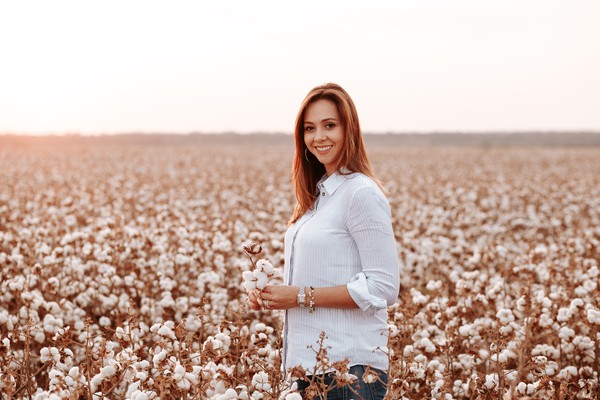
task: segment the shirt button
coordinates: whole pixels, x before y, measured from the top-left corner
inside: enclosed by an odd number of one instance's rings
[[[322,196],[325,196],[325,192],[322,192]]]

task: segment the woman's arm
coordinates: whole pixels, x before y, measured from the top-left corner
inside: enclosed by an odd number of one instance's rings
[[[349,203],[347,218],[347,227],[357,247],[361,261],[361,270],[347,285],[348,291],[358,306],[365,312],[374,313],[391,305],[397,301],[399,288],[399,267],[396,246],[391,220],[391,214],[389,205],[383,193],[377,188],[373,186],[364,186],[355,190]]]
[[[268,301],[269,309],[288,309],[297,307],[297,296],[301,287],[295,286],[280,285],[276,286],[268,286],[261,292],[249,292],[249,303],[254,310],[260,309],[259,295],[264,305],[264,300]],[[349,293],[346,285],[338,285],[340,286],[315,288],[313,293],[314,307],[345,308],[358,308],[357,304],[353,300]],[[309,303],[309,299],[308,295],[309,287],[305,290],[307,295],[306,306],[308,307]]]

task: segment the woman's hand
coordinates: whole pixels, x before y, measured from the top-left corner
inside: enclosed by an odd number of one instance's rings
[[[256,311],[263,309],[271,310],[280,309],[289,309],[297,306],[297,296],[299,292],[299,287],[286,285],[279,285],[275,286],[267,286],[262,292],[256,289],[248,292],[248,296],[247,303],[250,308]]]
[[[260,293],[261,292],[256,289],[249,292],[248,293],[248,298],[246,301],[248,305],[252,310],[257,311],[261,310],[262,309],[264,305],[262,300],[260,297]]]
[[[299,287],[286,285],[278,285],[274,286],[266,286],[260,294],[259,299],[256,301],[258,305],[262,300],[262,304],[265,309],[276,310],[281,309],[281,310],[293,308],[297,306],[297,296],[299,292]]]

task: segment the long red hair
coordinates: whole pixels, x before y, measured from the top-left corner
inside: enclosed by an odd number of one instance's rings
[[[292,181],[298,203],[289,222],[291,224],[298,220],[308,209],[312,208],[318,195],[316,184],[325,173],[325,168],[307,148],[304,141],[304,117],[307,107],[314,102],[324,99],[332,101],[336,105],[344,135],[344,148],[337,163],[336,169],[338,173],[349,174],[355,172],[360,172],[370,177],[381,187],[380,183],[373,173],[367,156],[356,109],[352,99],[342,87],[334,83],[328,83],[312,89],[303,100],[295,122],[294,138],[295,142],[295,155],[292,168]],[[344,172],[339,171],[344,168]]]

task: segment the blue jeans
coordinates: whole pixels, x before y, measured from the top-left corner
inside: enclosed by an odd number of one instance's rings
[[[383,400],[387,392],[387,386],[388,380],[387,373],[378,369],[370,368],[371,372],[379,375],[379,379],[375,379],[375,381],[371,383],[364,382],[362,378],[365,371],[365,366],[361,365],[350,366],[349,373],[359,377],[352,384],[333,388],[326,392],[326,400]],[[324,377],[324,383],[328,386],[335,386],[335,373],[327,373]],[[300,379],[298,382],[298,388],[304,399],[309,399],[305,397],[304,390],[308,387],[309,383]],[[322,395],[314,399],[325,400],[325,395]]]

